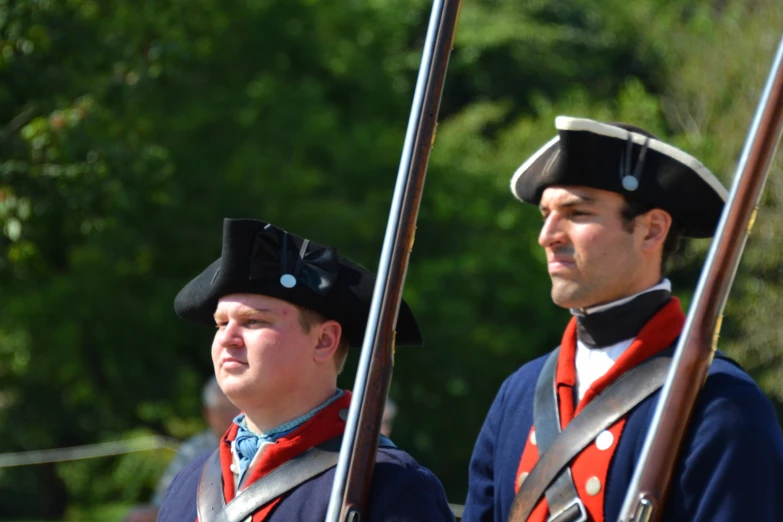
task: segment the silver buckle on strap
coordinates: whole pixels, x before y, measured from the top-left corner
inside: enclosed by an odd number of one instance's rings
[[[584,505],[580,498],[576,497],[571,502],[558,512],[553,514],[548,518],[547,522],[586,522],[588,519],[586,510]]]

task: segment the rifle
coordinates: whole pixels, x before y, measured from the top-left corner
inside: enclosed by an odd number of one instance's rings
[[[449,59],[461,6],[461,0],[434,0],[432,9],[399,168],[376,281],[346,426],[326,518],[327,522],[361,522],[366,510],[380,429],[380,422],[391,378],[394,354],[394,332],[408,263],[414,240],[415,228],[430,152],[434,141],[438,113]]]
[[[757,213],[760,196],[768,174],[768,169],[780,138],[783,119],[783,38],[777,50],[772,67],[738,164],[731,190],[700,278],[667,378],[665,382],[636,468],[620,514],[620,522],[652,522],[660,520],[673,469],[698,392],[705,381],[717,344],[725,304],[749,233]]]

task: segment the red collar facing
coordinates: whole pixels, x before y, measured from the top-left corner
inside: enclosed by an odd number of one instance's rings
[[[572,318],[565,330],[561,343],[556,374],[556,382],[560,407],[561,423],[563,429],[586,404],[624,373],[638,364],[671,346],[680,334],[685,321],[679,298],[673,297],[652,318],[642,329],[629,347],[618,359],[609,371],[594,382],[578,405],[574,406],[574,389],[576,385],[575,357],[576,353],[576,318]]]
[[[339,417],[340,410],[349,408],[351,399],[351,391],[345,391],[343,395],[296,429],[265,448],[263,454],[258,457],[251,468],[246,472],[250,474],[244,483],[249,485],[291,459],[309,449],[343,433],[346,422]],[[231,443],[236,436],[238,426],[233,423],[221,441],[220,448],[225,502],[231,501],[235,495],[234,476],[229,467],[232,462]]]

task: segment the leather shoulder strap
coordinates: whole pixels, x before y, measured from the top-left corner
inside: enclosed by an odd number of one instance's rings
[[[308,450],[277,468],[242,491],[229,503],[225,504],[222,489],[222,478],[218,451],[213,452],[204,466],[197,492],[197,510],[199,522],[241,522],[262,506],[337,465],[342,439],[342,434]],[[395,446],[389,438],[381,435],[379,448],[394,448]]]
[[[217,513],[225,507],[225,503],[222,488],[222,478],[219,455],[219,448],[212,452],[203,466],[197,491],[197,513],[199,522],[206,522],[214,519]]]
[[[534,423],[538,450],[542,455],[562,431],[559,412],[556,382],[556,369],[559,353],[559,348],[550,354],[538,378],[535,391],[534,404]],[[584,506],[580,499],[574,483],[570,466],[566,466],[545,490],[545,495],[551,516],[549,522],[575,522],[584,520],[586,516]]]
[[[663,385],[671,361],[671,357],[654,357],[628,371],[587,405],[568,425],[560,434],[550,441],[546,441],[549,445],[533,468],[515,497],[507,521],[512,522],[526,522],[530,514],[551,483],[555,480],[574,458],[604,430],[608,428]]]

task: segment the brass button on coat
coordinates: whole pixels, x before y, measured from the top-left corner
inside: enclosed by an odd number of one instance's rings
[[[595,496],[599,494],[602,488],[601,480],[597,477],[593,476],[588,479],[585,484],[585,488],[587,493],[591,496]]]

